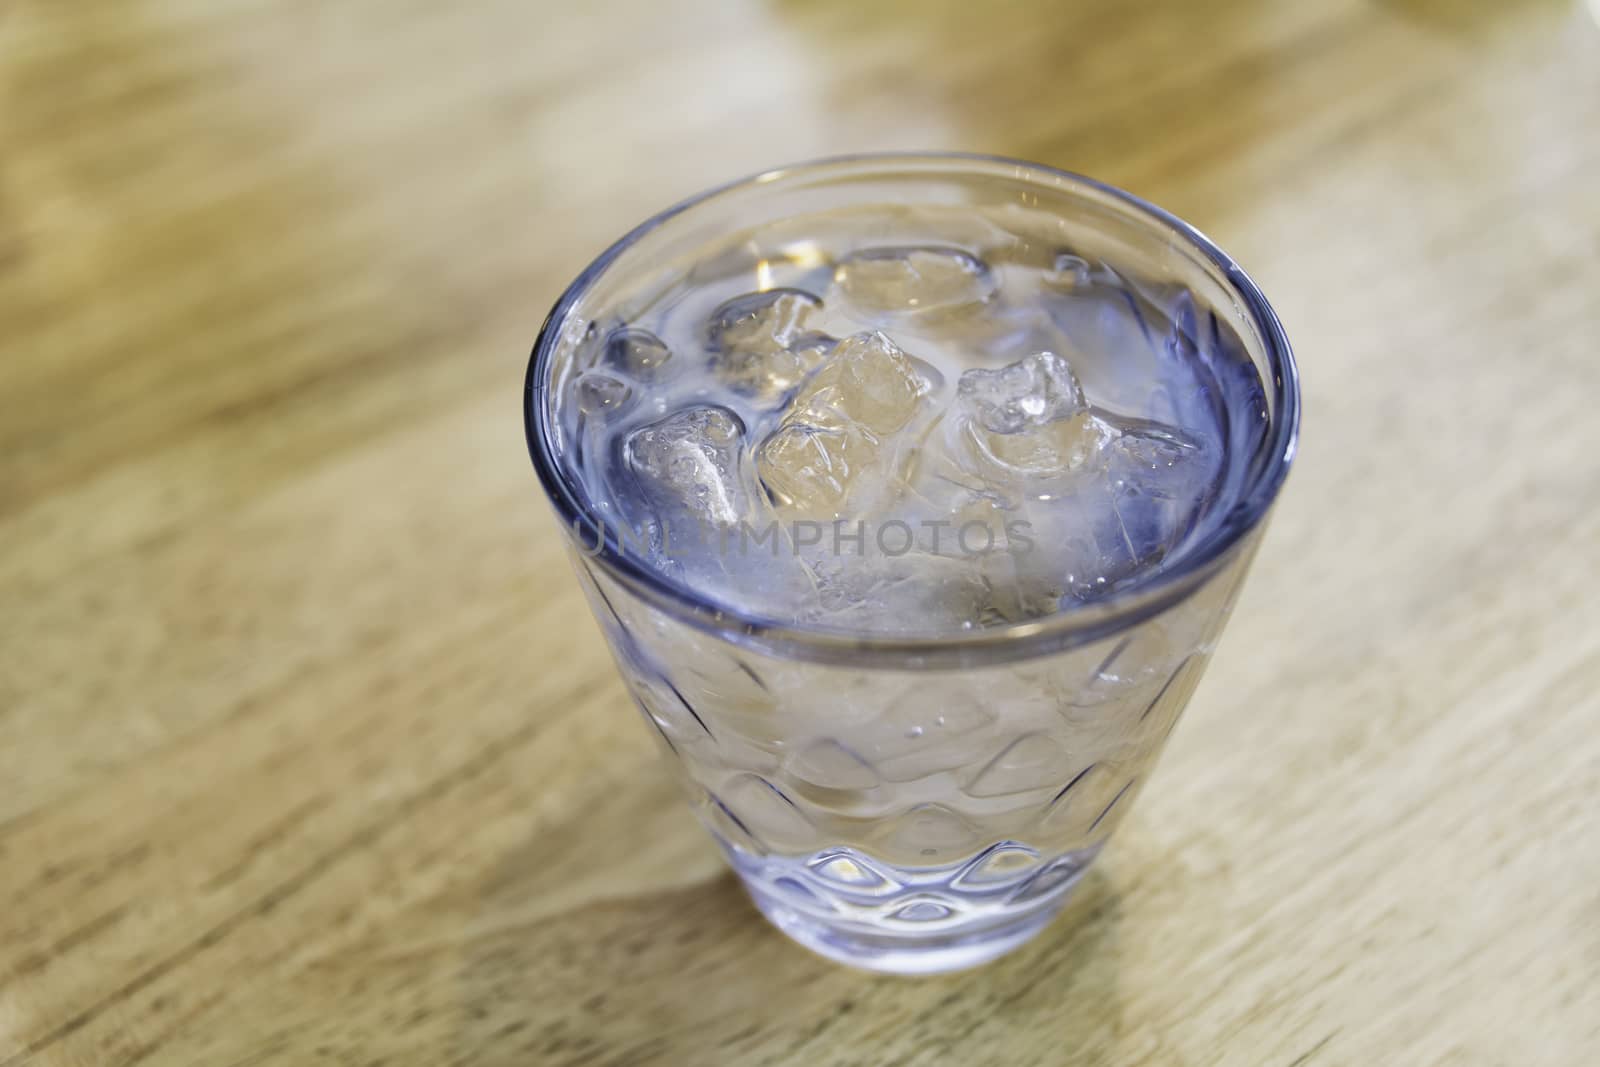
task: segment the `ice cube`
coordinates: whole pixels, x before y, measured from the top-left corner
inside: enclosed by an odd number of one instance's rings
[[[803,424],[781,426],[763,442],[757,454],[757,469],[766,488],[780,502],[806,514],[836,514],[854,481],[860,463],[870,460],[872,451],[866,443],[842,431],[826,430]]]
[[[1093,458],[1079,467],[1061,472],[1057,478],[1031,482],[1034,493],[1021,495],[1018,511],[1029,523],[1030,551],[1015,558],[1019,580],[1081,602],[1096,599],[1158,569],[1194,524],[1213,487],[1217,471],[1216,457],[1198,442],[1167,426],[1103,414],[1095,417],[1107,436]]]
[[[784,415],[784,422],[802,422],[828,429],[860,428],[882,437],[904,428],[918,412],[923,398],[937,385],[936,372],[914,360],[880,330],[854,334],[839,343],[830,357],[803,386]]]
[[[919,546],[954,558],[975,575],[986,593],[976,620],[983,624],[1024,621],[1054,612],[1066,587],[1060,576],[1062,546],[1056,531],[1034,517],[1033,509],[1043,505],[1021,493],[959,483],[964,474],[947,481],[940,477],[941,492],[919,494],[944,522],[936,540],[930,522],[921,524],[928,534],[919,539]]]
[[[997,281],[991,269],[981,259],[961,249],[932,245],[876,248],[859,251],[838,264],[834,278],[838,291],[858,309],[874,314],[921,313],[958,308],[983,303],[996,293]]]
[[[813,312],[821,307],[822,300],[814,294],[796,288],[777,288],[740,295],[724,302],[713,311],[708,326],[709,341],[715,349],[737,348],[765,352],[786,349],[803,335],[805,322]]]
[[[881,332],[870,332],[853,335],[839,343],[827,361],[806,380],[783,413],[777,426],[757,450],[756,468],[764,484],[777,503],[810,516],[838,518],[850,507],[859,509],[889,484],[898,465],[894,438],[924,409],[924,398],[935,386],[935,380]],[[862,477],[871,470],[880,477]]]
[[[1205,470],[1205,451],[1201,442],[1177,429],[1154,421],[1123,418],[1114,421],[1118,434],[1110,441],[1105,453],[1108,477],[1117,489],[1166,500],[1189,500],[1204,492],[1209,483]]]
[[[1017,613],[1023,617],[1049,614],[1059,609],[1063,598],[1090,599],[1109,591],[1110,582],[1122,576],[1120,550],[1113,561],[1107,551],[1120,549],[1120,543],[1103,548],[1095,533],[1112,519],[1112,510],[1096,478],[1075,477],[1063,485],[1051,485],[1051,492],[1040,494],[1047,499],[1025,498],[1016,506],[1015,521],[1022,524],[1023,535],[1008,545],[1009,552],[992,562],[996,585],[1015,592],[1012,603]]]
[[[823,303],[816,295],[798,289],[779,288],[766,291],[747,293],[724,302],[711,314],[707,328],[712,368],[717,377],[737,392],[771,402],[789,391],[824,359],[833,341],[824,334],[804,330],[804,323]]]
[[[1176,429],[1143,420],[1114,419],[1117,435],[1108,442],[1095,475],[1107,507],[1095,530],[1095,539],[1107,564],[1106,571],[1113,581],[1160,564],[1197,519],[1213,489],[1219,466],[1211,450]]]
[[[977,562],[984,579],[992,591],[990,602],[992,617],[1013,622],[1025,621],[1053,614],[1059,608],[1062,595],[1070,586],[1070,579],[1063,573],[1062,562],[1073,555],[1072,542],[1046,541],[1052,532],[1048,526],[1037,525],[1024,506],[996,527],[1005,535],[997,541],[996,550],[979,557]]]
[[[663,366],[671,359],[672,353],[666,343],[649,331],[635,327],[622,327],[609,332],[605,342],[605,361],[612,367],[639,380],[649,380],[660,375]]]
[[[957,389],[968,439],[982,467],[1027,477],[1052,477],[1081,467],[1093,461],[1117,431],[1088,408],[1081,387],[1065,358],[1043,351],[996,370],[974,369],[964,372]]]
[[[971,629],[1000,620],[995,604],[995,592],[977,560],[913,551],[892,557],[869,551],[866,555],[845,557],[824,555],[814,562],[816,621],[851,628],[866,628],[878,631],[929,632]]]
[[[1016,590],[1017,596],[996,598],[996,610],[1008,617],[1025,617],[1050,610],[1062,597],[1091,601],[1160,565],[1193,524],[1217,476],[1217,456],[1200,441],[1166,424],[1123,417],[1088,405],[1069,364],[1046,351],[995,370],[969,370],[957,386],[961,421],[952,429],[951,456],[968,468],[967,476],[992,494],[999,528],[1011,532],[1013,523],[1025,524],[1018,539],[1007,538],[1003,551],[985,560],[985,575],[997,590]]]
[[[579,377],[574,386],[575,397],[580,411],[586,416],[609,415],[622,411],[631,401],[634,395],[631,386],[616,377],[597,371],[590,371]]]
[[[958,384],[962,405],[982,426],[993,433],[1012,434],[1084,411],[1087,406],[1081,386],[1067,360],[1047,351],[1031,355],[1005,367],[994,370],[975,369],[964,373]]]
[[[750,514],[750,505],[742,480],[745,426],[736,413],[717,405],[702,405],[679,410],[630,433],[624,444],[625,458],[657,520],[671,526],[685,520],[718,526],[732,526]]]

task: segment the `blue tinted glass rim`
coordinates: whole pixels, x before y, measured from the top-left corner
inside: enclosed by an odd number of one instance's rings
[[[592,527],[581,490],[561,466],[554,438],[560,431],[546,415],[546,374],[570,310],[614,262],[645,235],[698,206],[736,190],[802,175],[814,178],[831,169],[915,165],[947,168],[952,177],[961,175],[1042,181],[1058,189],[1063,183],[1106,196],[1185,243],[1219,269],[1254,326],[1264,350],[1271,380],[1264,383],[1273,397],[1273,413],[1266,441],[1252,463],[1247,486],[1211,535],[1174,568],[1106,598],[1036,620],[956,633],[883,635],[801,624],[742,611],[700,598],[606,540],[589,560],[646,602],[695,627],[734,641],[804,658],[856,662],[879,660],[934,666],[1022,658],[1101,639],[1157,614],[1191,594],[1230,561],[1269,512],[1294,460],[1300,421],[1300,382],[1292,350],[1275,311],[1245,271],[1202,232],[1171,213],[1127,191],[1069,171],[1007,157],[983,154],[904,152],[833,156],[769,169],[708,189],[649,218],[604,250],[563,292],[545,319],[530,356],[522,399],[525,433],[534,468],[567,533]]]

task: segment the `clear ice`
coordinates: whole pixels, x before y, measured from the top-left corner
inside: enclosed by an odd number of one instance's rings
[[[650,529],[632,547],[700,596],[763,615],[869,632],[948,632],[1033,618],[1110,595],[1168,566],[1215,516],[1208,510],[1248,446],[1252,427],[1229,413],[1261,409],[1260,392],[1237,338],[1184,291],[1143,282],[1080,249],[1047,250],[1023,240],[984,248],[942,239],[934,225],[926,242],[862,247],[842,222],[834,256],[820,239],[793,253],[717,258],[718,270],[636,302],[629,321],[589,328],[590,347],[567,382],[587,489],[598,508]],[[715,550],[673,551],[659,533],[688,523],[747,530]]]

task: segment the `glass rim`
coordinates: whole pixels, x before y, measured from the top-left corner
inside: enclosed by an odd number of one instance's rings
[[[1275,401],[1269,431],[1246,485],[1215,530],[1176,566],[1101,599],[1028,621],[944,634],[884,634],[791,622],[704,600],[601,537],[597,551],[584,555],[645,602],[696,628],[738,643],[779,650],[786,656],[837,662],[881,660],[903,666],[955,665],[1026,657],[1092,642],[1119,632],[1181,601],[1220,569],[1264,519],[1285,479],[1295,454],[1300,418],[1299,375],[1290,345],[1275,311],[1243,269],[1206,235],[1177,216],[1125,190],[1070,171],[998,155],[950,152],[886,152],[830,156],[772,168],[706,189],[655,214],[623,235],[595,258],[561,294],[544,320],[530,356],[522,398],[525,435],[535,470],[567,533],[594,519],[576,485],[557,461],[552,435],[560,433],[544,413],[548,365],[572,307],[620,256],[647,234],[695,208],[730,193],[790,177],[866,165],[931,165],[930,174],[992,170],[992,176],[1085,190],[1111,199],[1141,221],[1170,233],[1216,267],[1255,330],[1264,349],[1270,380],[1263,383]]]

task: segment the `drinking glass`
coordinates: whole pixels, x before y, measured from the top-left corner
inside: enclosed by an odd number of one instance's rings
[[[524,414],[533,463],[566,533],[577,575],[638,709],[696,813],[767,918],[794,940],[829,958],[876,971],[923,974],[973,966],[1017,947],[1048,924],[1133,805],[1213,652],[1293,456],[1298,422],[1298,380],[1283,328],[1256,286],[1218,247],[1183,221],[1129,194],[1080,176],[1010,159],[947,155],[880,155],[826,160],[774,170],[704,193],[645,222],[604,252],[560,297],[543,327],[529,365]],[[1029,621],[910,638],[813,626],[713,601],[665,574],[613,539],[587,499],[562,430],[560,382],[594,323],[627,314],[628,295],[643,277],[677,271],[692,285],[697,257],[721,235],[791,224],[819,212],[858,213],[882,231],[904,208],[920,204],[967,205],[976,213],[1018,204],[1052,213],[1073,248],[1111,257],[1126,275],[1185,291],[1196,313],[1228,328],[1199,331],[1193,358],[1223,360],[1206,345],[1234,344],[1227,363],[1259,377],[1263,407],[1249,414],[1249,454],[1236,456],[1210,525],[1176,564],[1109,596]]]

